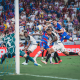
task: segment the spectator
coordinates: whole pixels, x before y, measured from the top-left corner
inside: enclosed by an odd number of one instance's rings
[[[36,28],[32,35],[36,41],[37,39],[38,41],[39,35],[40,35],[38,30]]]
[[[78,34],[77,32],[77,37],[80,38],[79,32]]]
[[[30,17],[33,22],[35,19],[35,14],[33,12],[32,15]]]
[[[26,21],[26,15],[23,13],[21,13],[21,19],[25,21]]]
[[[73,36],[71,37],[75,38],[77,35],[77,30],[75,28],[73,31]]]
[[[21,30],[23,31],[19,33],[20,39],[23,40],[25,39],[24,34],[24,30]]]
[[[67,26],[68,24],[68,31],[71,32],[73,31],[73,25],[69,20]]]
[[[78,28],[79,24],[79,22],[76,16],[74,19],[74,27],[77,28]]]
[[[80,10],[79,5],[80,7],[80,2],[77,0],[19,0],[19,9],[20,15],[19,19],[20,27],[20,35],[22,38],[21,34],[23,34],[25,28],[29,33],[30,34],[34,33],[33,34],[37,32],[36,30],[36,26],[41,25],[45,26],[45,20],[48,21],[52,21],[52,19],[57,19],[55,20],[60,21],[68,33],[70,33],[71,37],[72,35],[72,33],[75,33],[75,29],[74,28],[80,29],[78,28],[80,28]],[[0,31],[3,32],[6,30],[4,29],[10,29],[11,32],[11,28],[13,32],[14,30],[15,21],[14,23],[15,20],[14,17],[15,16],[14,11],[14,0],[2,0],[2,1],[0,0],[1,1],[0,10]],[[73,36],[74,35],[76,34],[73,34]],[[3,25],[2,23],[3,21]],[[78,31],[79,32],[80,30]]]

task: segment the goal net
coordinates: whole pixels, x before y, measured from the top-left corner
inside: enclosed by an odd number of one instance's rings
[[[19,62],[20,64],[19,59],[19,0],[14,0],[13,4],[15,8],[14,7],[14,11],[10,11],[10,15],[7,15],[11,18],[9,19],[8,17],[6,21],[7,21],[8,24],[9,22],[9,28],[7,25],[7,28],[1,33],[2,35],[2,42],[1,47],[0,51],[1,49],[0,54],[0,75],[13,74],[15,73],[18,74],[20,73],[20,69]],[[12,3],[11,1],[10,3]]]

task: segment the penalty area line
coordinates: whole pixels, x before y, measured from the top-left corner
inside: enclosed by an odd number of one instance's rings
[[[25,75],[37,77],[48,78],[58,79],[62,79],[61,80],[63,79],[68,80],[78,80],[78,79],[66,78],[60,77],[48,76],[37,75],[27,74],[19,74],[21,75]]]
[[[17,75],[21,75],[32,76],[36,77],[49,78],[57,79],[64,80],[80,80],[78,79],[66,78],[60,77],[48,76],[39,75],[27,74],[20,74],[10,73],[6,74],[9,75],[14,75],[12,76]],[[0,75],[0,76],[4,76],[2,75]],[[3,73],[2,71],[1,73]],[[5,71],[5,73],[6,73],[6,72]]]

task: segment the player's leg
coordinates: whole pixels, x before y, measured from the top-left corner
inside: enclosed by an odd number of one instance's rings
[[[43,49],[42,55],[42,59],[43,59],[44,51]]]
[[[12,53],[6,53],[3,55],[2,56],[0,63],[2,64],[5,60],[5,58],[11,58],[16,55],[15,54],[14,52]]]
[[[23,51],[20,50],[20,56],[24,57],[25,59],[30,58],[29,55],[28,55]],[[30,60],[33,62],[35,61],[31,58]]]
[[[4,56],[3,54],[0,62],[0,64],[2,64],[7,56],[5,52]]]
[[[47,49],[48,51],[49,52],[47,57],[45,61],[41,60],[42,63],[47,64],[48,61],[51,56],[51,52],[52,53],[56,51],[52,48],[49,48]]]
[[[79,53],[69,52],[67,51],[62,43],[60,43],[61,49],[61,53],[62,51],[65,55],[69,56],[70,55],[79,55],[80,57],[80,51]]]
[[[80,52],[78,53],[73,52],[69,52],[69,55],[76,55],[80,56]]]
[[[48,50],[46,53],[46,57],[48,54]]]
[[[57,44],[53,46],[53,47],[49,49],[49,53],[47,57],[46,61],[41,61],[46,64],[47,64],[49,57],[50,59],[51,53],[58,51],[56,50],[59,50],[63,48],[63,45],[61,44]]]
[[[80,40],[80,38],[76,37],[78,38],[73,38],[73,41]]]
[[[29,56],[28,58],[27,56],[26,60],[21,64],[24,65],[28,65]],[[28,55],[32,52],[29,51],[27,51],[27,55]]]
[[[58,59],[58,63],[61,63],[62,61],[59,56],[57,52],[55,52],[56,56]]]
[[[71,55],[76,55],[80,56],[80,52],[78,53],[72,52],[64,51],[63,53],[68,56]]]
[[[55,51],[54,56],[55,57],[53,57],[55,61],[54,65],[55,64],[57,64],[58,63],[56,53]]]
[[[52,53],[50,59],[50,64],[53,64],[52,58],[54,55],[54,53]],[[48,50],[46,53],[46,57],[43,58],[46,59],[48,54]]]
[[[28,55],[23,51],[20,50],[20,56],[24,57],[26,60],[27,58],[32,62],[33,62],[35,66],[42,66],[39,64],[35,63],[34,59]]]
[[[1,63],[2,64],[4,62],[5,58],[13,58],[11,57],[15,56],[15,48],[12,48],[8,49],[7,47],[7,54],[6,52],[3,56],[2,54]]]
[[[62,63],[62,61],[58,55],[58,54],[59,53],[55,52],[53,57],[55,61],[56,62],[51,64],[59,64],[61,61]],[[51,56],[53,54],[52,52]],[[57,60],[58,57],[58,62]]]
[[[64,38],[70,41],[73,41],[80,40],[80,38],[73,38],[68,35]]]
[[[50,59],[50,64],[53,64],[54,62],[53,63],[52,59],[54,55],[54,53],[52,53]]]
[[[48,54],[48,51],[47,51],[45,56],[44,58],[45,60]]]
[[[27,55],[28,55],[34,51],[37,47],[37,45],[30,45],[29,49],[28,47]],[[29,57],[27,57],[25,62],[21,63],[24,65],[24,64],[27,65],[28,63]]]
[[[36,59],[43,51],[45,49],[46,45],[45,43],[41,42],[40,43],[40,51],[37,51],[39,52],[35,55],[34,59],[36,63],[37,62]]]
[[[59,46],[58,49],[59,50],[65,54],[65,55],[69,56],[69,53],[66,49],[62,43],[58,43]]]

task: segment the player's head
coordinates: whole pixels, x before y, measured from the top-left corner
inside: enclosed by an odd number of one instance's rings
[[[57,23],[56,19],[53,19],[53,21],[54,27]]]
[[[4,33],[5,35],[8,34],[9,34],[9,30],[7,29]]]
[[[48,35],[51,35],[52,31],[49,29],[47,29],[46,32]]]
[[[27,37],[28,36],[28,32],[26,31],[24,31],[24,36]]]
[[[52,32],[53,30],[52,26],[49,26],[48,29],[50,29]]]

